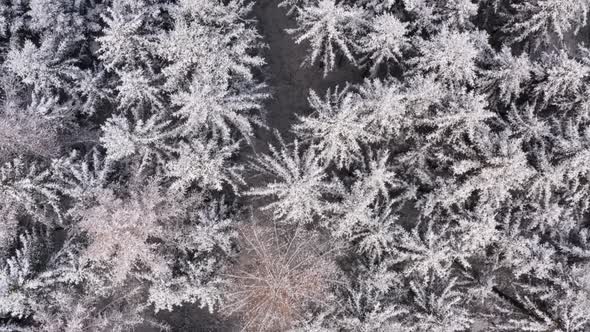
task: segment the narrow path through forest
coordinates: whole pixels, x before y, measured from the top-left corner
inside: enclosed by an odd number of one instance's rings
[[[344,84],[357,82],[362,79],[362,72],[348,63],[343,63],[342,67],[324,78],[323,69],[318,66],[303,65],[308,51],[307,45],[295,43],[293,38],[285,31],[296,26],[295,20],[287,15],[287,9],[279,8],[277,0],[257,0],[253,10],[253,16],[257,20],[259,32],[266,46],[263,51],[263,55],[267,63],[263,70],[263,76],[269,88],[270,97],[264,105],[263,115],[267,128],[259,127],[256,132],[252,148],[245,149],[240,157],[242,164],[247,166],[256,153],[263,153],[268,151],[269,144],[276,143],[275,130],[288,142],[293,138],[291,127],[297,120],[297,115],[305,115],[311,112],[307,99],[310,89],[322,94],[329,88]],[[253,214],[259,219],[264,218],[259,208],[261,202],[255,198],[249,197],[243,197],[242,205],[253,209]],[[248,186],[263,185],[266,178],[246,171],[245,180]]]
[[[265,70],[265,77],[270,88],[271,96],[265,106],[267,125],[272,130],[278,130],[284,138],[290,138],[290,127],[296,120],[296,114],[309,114],[307,98],[310,88],[321,94],[328,88],[348,82],[359,82],[362,78],[362,72],[347,63],[343,63],[343,67],[323,78],[323,69],[316,66],[302,66],[307,54],[307,44],[295,44],[294,40],[285,30],[296,26],[294,19],[286,15],[287,9],[277,7],[278,0],[258,0],[254,8],[254,15],[258,22],[259,30],[267,47],[263,52],[267,63]],[[261,148],[260,143],[266,144],[269,133],[262,128],[257,134],[258,139],[255,148]]]

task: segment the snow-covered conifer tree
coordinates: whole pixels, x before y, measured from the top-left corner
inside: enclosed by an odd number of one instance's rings
[[[511,7],[515,11],[515,15],[511,16],[504,29],[509,36],[509,41],[513,42],[528,41],[534,46],[538,46],[549,42],[553,39],[563,40],[567,32],[572,32],[576,33],[587,24],[587,16],[589,8],[589,4],[587,0],[528,0],[524,1],[511,1]]]
[[[325,166],[321,164],[317,150],[312,147],[302,148],[299,142],[294,142],[292,148],[288,148],[281,139],[279,148],[270,147],[271,155],[262,155],[253,162],[253,168],[262,175],[266,175],[272,177],[273,182],[267,183],[263,186],[252,188],[247,195],[266,197],[269,196],[275,198],[262,209],[272,211],[276,219],[293,224],[312,222],[317,217],[323,217],[327,212],[328,206],[322,197],[338,190],[338,184],[326,182]]]
[[[337,55],[343,56],[355,65],[357,59],[356,52],[360,46],[357,39],[359,35],[365,31],[370,24],[367,18],[367,13],[361,8],[338,3],[334,0],[321,0],[316,4],[311,4],[298,9],[297,15],[298,27],[287,31],[295,36],[295,42],[299,44],[305,41],[309,42],[310,51],[306,61],[312,65],[320,61],[324,69],[324,77],[335,68]]]
[[[397,62],[401,59],[403,50],[409,47],[409,40],[406,35],[408,23],[404,23],[394,16],[390,14],[383,14],[374,18],[371,27],[371,31],[361,38],[359,44],[364,53],[368,53],[368,58],[372,62],[371,71],[375,76],[378,66],[391,60]]]
[[[367,115],[357,95],[345,88],[340,90],[338,88],[333,91],[328,90],[324,98],[318,96],[316,92],[312,90],[309,96],[309,103],[315,112],[310,116],[300,118],[300,123],[296,124],[293,128],[302,140],[310,142],[318,151],[321,159],[326,163],[333,163],[341,168],[347,167],[362,157],[362,149],[367,144],[378,142],[380,137],[374,133],[370,124],[370,119]]]

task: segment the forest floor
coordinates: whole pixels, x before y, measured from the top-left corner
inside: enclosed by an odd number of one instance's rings
[[[333,88],[338,85],[342,86],[348,82],[356,83],[363,79],[363,72],[344,61],[338,70],[324,77],[322,68],[318,66],[302,66],[307,54],[307,45],[297,45],[289,34],[285,30],[296,26],[294,19],[287,16],[286,8],[278,8],[276,0],[257,0],[253,12],[253,18],[257,20],[260,34],[266,47],[262,52],[268,64],[263,68],[263,77],[269,87],[270,98],[266,102],[263,115],[267,128],[257,128],[251,148],[246,148],[240,156],[240,162],[245,165],[258,153],[268,152],[268,145],[276,141],[274,134],[275,129],[288,142],[292,137],[290,130],[292,124],[297,121],[297,114],[305,115],[311,112],[307,99],[310,89],[321,95],[329,88]],[[209,313],[207,309],[200,309],[198,304],[181,306],[172,312],[163,311],[150,318],[163,322],[172,327],[171,332],[193,331],[198,332],[239,331],[234,321]],[[264,216],[259,210],[260,203],[245,196],[241,206],[252,207],[253,216]],[[262,178],[247,172],[245,180],[249,187],[262,184]],[[140,327],[136,331],[149,332],[158,330],[150,327]]]

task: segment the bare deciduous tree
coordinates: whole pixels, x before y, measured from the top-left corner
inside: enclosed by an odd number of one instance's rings
[[[285,330],[296,325],[302,319],[306,309],[313,305],[320,306],[328,298],[332,281],[335,277],[337,269],[332,259],[332,250],[316,235],[306,232],[301,227],[292,232],[283,233],[275,227],[254,225],[242,226],[240,234],[241,251],[238,263],[227,272],[226,306],[222,309],[225,314],[239,316],[243,323],[243,330],[276,331]]]

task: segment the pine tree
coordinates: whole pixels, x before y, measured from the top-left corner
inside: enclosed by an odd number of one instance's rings
[[[379,66],[384,63],[391,61],[399,62],[403,56],[402,52],[409,47],[409,38],[406,36],[408,23],[403,23],[397,18],[390,14],[383,14],[374,18],[371,27],[371,31],[361,38],[359,44],[364,53],[368,53],[368,59],[372,61],[371,71],[372,75],[375,75]]]
[[[264,85],[245,85],[236,89],[222,83],[202,81],[194,79],[191,83],[187,91],[180,91],[171,97],[173,104],[179,107],[174,115],[185,120],[182,130],[187,134],[196,134],[203,130],[212,132],[219,136],[226,141],[230,141],[235,129],[248,140],[253,134],[253,123],[260,123],[253,111],[261,110],[262,101],[269,96],[262,92]]]
[[[301,122],[292,127],[301,140],[310,141],[313,147],[318,150],[321,160],[326,163],[333,163],[340,168],[348,167],[354,162],[361,159],[363,146],[379,141],[379,136],[374,133],[370,125],[370,118],[365,113],[358,96],[345,88],[341,90],[337,89],[333,91],[328,90],[324,98],[319,97],[315,91],[311,91],[308,99],[311,106],[315,112],[310,116],[298,118]]]
[[[416,65],[416,70],[422,73],[434,73],[436,79],[445,83],[459,85],[466,84],[470,85],[474,84],[476,78],[477,68],[476,61],[480,58],[483,51],[487,45],[487,34],[481,31],[469,32],[459,32],[444,25],[439,33],[435,35],[429,40],[420,40],[417,42],[419,57],[412,60]]]
[[[576,33],[587,24],[588,1],[584,0],[568,0],[564,1],[552,0],[528,0],[520,2],[514,2],[510,5],[516,13],[504,27],[504,31],[514,36],[509,39],[510,42],[530,41],[534,47],[549,43],[553,38],[557,38],[559,41],[564,39],[566,33],[572,31]]]
[[[14,214],[23,215],[28,215],[38,222],[50,225],[60,221],[61,213],[60,198],[51,182],[51,170],[40,164],[34,163],[17,158],[6,163],[0,167],[0,186],[2,190],[0,197],[0,207],[3,211],[3,215],[9,216]]]
[[[129,117],[115,115],[107,120],[107,122],[102,126],[103,136],[99,139],[103,146],[107,151],[107,158],[113,161],[117,161],[126,160],[133,163],[136,171],[141,175],[145,171],[149,171],[162,174],[167,161],[171,160],[175,147],[170,141],[174,134],[170,127],[170,121],[164,121],[155,115],[149,118],[145,121],[131,117],[131,122]]]
[[[301,151],[300,143],[295,141],[292,148],[287,147],[281,139],[279,149],[270,146],[270,155],[261,155],[253,162],[252,167],[262,175],[271,176],[274,181],[263,186],[256,187],[248,191],[248,195],[274,198],[272,202],[268,203],[262,210],[271,210],[275,218],[289,224],[310,223],[317,217],[323,217],[327,212],[328,206],[322,197],[338,190],[338,185],[326,181],[325,167],[321,165],[317,151],[311,147]]]
[[[507,105],[513,100],[518,98],[521,94],[531,82],[533,78],[533,73],[539,69],[531,61],[525,52],[518,57],[512,55],[510,48],[504,46],[500,52],[496,54],[493,60],[493,67],[489,70],[483,72],[484,78],[480,84],[485,91],[489,92],[492,96],[497,97],[499,101]]]
[[[167,163],[166,168],[166,176],[172,178],[173,182],[169,188],[173,191],[179,191],[183,192],[193,185],[195,185],[205,190],[212,190],[221,191],[224,185],[229,185],[238,193],[238,185],[243,184],[243,180],[241,176],[242,167],[231,164],[231,159],[236,152],[239,146],[238,144],[230,145],[225,145],[219,144],[215,139],[207,140],[202,139],[200,140],[194,140],[189,143],[181,144],[174,152],[178,154],[177,158]]]
[[[367,14],[363,9],[338,3],[334,0],[321,0],[316,5],[312,4],[298,9],[296,18],[298,23],[298,27],[286,31],[295,36],[295,43],[299,44],[305,41],[309,42],[310,46],[310,53],[305,61],[312,65],[321,60],[324,70],[324,77],[336,67],[336,58],[337,52],[348,59],[351,63],[356,64],[357,58],[355,54],[359,46],[357,40],[358,36],[366,30],[369,23],[367,20]]]
[[[251,10],[252,4],[247,5],[241,0],[230,1],[226,4],[219,0],[211,1],[191,1],[185,0],[174,6],[171,14],[175,22],[174,27],[171,31],[160,34],[158,48],[160,55],[171,64],[162,70],[168,80],[168,84],[173,92],[184,86],[193,78],[197,78],[212,82],[227,83],[232,79],[249,81],[253,79],[252,69],[265,64],[264,60],[257,54],[252,55],[250,51],[260,46],[259,35],[252,26],[252,21],[246,17]]]

